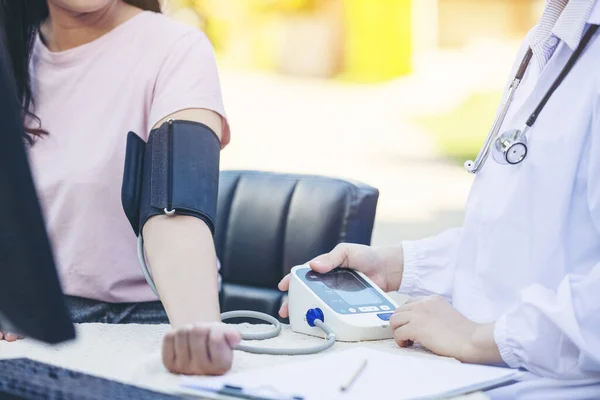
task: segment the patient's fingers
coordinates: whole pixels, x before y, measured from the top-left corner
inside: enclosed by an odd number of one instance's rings
[[[230,370],[233,360],[233,348],[240,342],[240,335],[238,331],[231,327],[222,324],[211,329],[208,339],[208,347],[210,359],[211,362],[208,369],[207,374],[212,375],[221,375]],[[230,345],[234,343],[234,347]]]
[[[190,351],[192,356],[191,360],[192,362],[190,366],[192,370],[187,372],[185,373],[202,375],[210,373],[211,363],[208,340],[210,333],[210,326],[198,325],[192,329],[190,337]]]
[[[4,339],[9,342],[13,342],[23,338],[24,337],[16,334],[8,333],[4,333]]]
[[[163,340],[162,353],[162,357],[163,363],[168,370],[172,372],[176,372],[175,369],[175,353],[174,344],[175,332],[169,332],[164,336]]]
[[[186,327],[175,330],[166,334],[163,343],[163,363],[168,370],[173,373],[189,375],[220,375],[226,373],[232,366],[234,350],[241,340],[241,334],[234,328],[221,323],[209,323]]]
[[[192,357],[190,345],[190,338],[191,328],[186,327],[180,329],[175,332],[174,344],[175,354],[175,367],[178,373],[187,373],[190,365]]]

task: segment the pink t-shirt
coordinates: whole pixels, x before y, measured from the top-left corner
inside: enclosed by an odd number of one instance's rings
[[[50,52],[38,37],[31,64],[32,69],[35,112],[50,135],[38,140],[30,150],[30,159],[65,294],[112,302],[133,302],[157,300],[145,281],[138,262],[136,248],[136,237],[122,209],[121,193],[127,132],[133,131],[146,140],[150,130],[159,120],[176,111],[192,108],[210,109],[220,114],[225,122],[223,145],[228,144],[229,136],[213,49],[205,35],[196,29],[173,21],[162,15],[144,11],[93,42],[62,52]]]

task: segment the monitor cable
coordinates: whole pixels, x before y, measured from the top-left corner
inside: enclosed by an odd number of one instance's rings
[[[330,348],[335,344],[336,336],[332,331],[330,327],[325,324],[323,313],[319,308],[307,310],[306,318],[308,325],[320,328],[326,336],[325,342],[310,347],[300,348],[273,348],[259,347],[241,343],[234,349],[255,354],[278,355],[307,355],[319,353]],[[248,318],[260,320],[266,322],[272,326],[270,330],[263,332],[246,333],[240,332],[242,339],[246,341],[264,340],[277,337],[282,332],[282,327],[280,321],[270,315],[259,312],[247,310],[232,311],[221,313],[221,321],[236,318]],[[157,297],[160,298],[159,294],[146,262],[142,235],[139,235],[137,248],[139,261],[144,275],[147,282]]]

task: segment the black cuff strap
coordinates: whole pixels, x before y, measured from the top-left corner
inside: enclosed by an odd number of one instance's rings
[[[122,193],[122,204],[125,212],[135,233],[139,236],[144,225],[150,217],[163,214],[170,215],[176,214],[192,216],[204,220],[214,236],[218,190],[220,153],[220,142],[216,134],[204,124],[188,121],[170,120],[151,132],[147,144],[132,131],[128,135]]]

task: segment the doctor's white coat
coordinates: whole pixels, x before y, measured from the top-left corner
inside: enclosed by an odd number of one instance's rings
[[[506,365],[530,371],[522,382],[489,393],[492,397],[545,398],[600,398],[600,30],[594,36],[572,70],[551,98],[528,134],[529,150],[527,158],[517,166],[500,165],[490,156],[482,171],[477,175],[469,197],[463,226],[424,240],[404,242],[405,268],[401,292],[413,295],[441,294],[450,300],[457,309],[471,320],[482,323],[495,322],[495,339]],[[562,39],[545,65],[537,67],[534,58],[510,108],[501,131],[524,128],[525,122],[567,62],[579,40],[579,35],[574,43]],[[589,3],[593,8],[587,19],[588,24],[600,24],[600,1],[570,0]],[[521,48],[511,75],[511,80],[529,46],[534,29]]]

